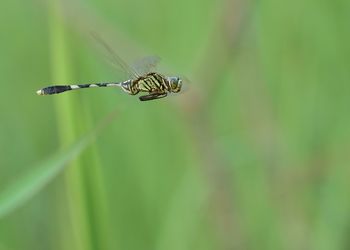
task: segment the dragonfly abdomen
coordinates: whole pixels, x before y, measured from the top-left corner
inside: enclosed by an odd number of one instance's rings
[[[95,83],[91,84],[86,84],[66,85],[58,85],[46,87],[37,91],[37,94],[40,95],[47,95],[58,94],[66,91],[80,89],[84,88],[103,87],[120,87],[120,83]]]

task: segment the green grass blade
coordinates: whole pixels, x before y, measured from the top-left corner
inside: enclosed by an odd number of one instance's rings
[[[59,153],[54,155],[37,166],[30,169],[34,169],[28,173],[19,178],[11,185],[6,189],[0,193],[0,219],[17,208],[22,205],[36,194],[41,190],[55,177],[63,170],[66,165],[80,154],[86,147],[89,143],[89,136],[85,136],[77,143],[70,148]]]
[[[76,143],[67,149],[55,154],[46,160],[31,169],[31,171],[18,178],[16,181],[0,192],[0,219],[1,219],[11,212],[25,203],[38,193],[60,173],[65,167],[69,163],[76,158],[92,143],[99,133],[113,118],[115,113],[113,113],[105,119],[93,130],[91,132],[84,136]]]

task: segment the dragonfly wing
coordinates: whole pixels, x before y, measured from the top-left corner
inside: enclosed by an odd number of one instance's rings
[[[146,74],[150,72],[154,72],[157,66],[161,59],[157,56],[149,56],[142,58],[134,63],[133,66],[133,67],[137,72],[137,73],[142,75]]]
[[[99,36],[95,33],[92,33],[93,38],[108,52],[108,55],[107,55],[113,65],[119,69],[123,70],[124,72],[128,74],[128,76],[134,79],[138,78],[140,75],[135,69],[131,67],[126,63],[125,64],[124,60],[119,57],[117,53],[113,50],[111,46],[110,46]]]

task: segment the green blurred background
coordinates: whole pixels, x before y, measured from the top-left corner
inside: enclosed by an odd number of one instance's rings
[[[14,204],[0,218],[0,250],[35,249],[150,249],[154,250],[217,249],[350,249],[350,151],[350,69],[350,2],[346,0],[248,1],[241,0],[113,1],[6,1],[1,4],[0,77],[0,212],[9,202]],[[73,91],[60,95],[40,97],[35,94],[36,90],[53,83],[58,84],[122,80],[123,76],[107,63],[89,35],[90,31],[97,31],[129,63],[148,54],[156,54],[162,58],[163,73],[184,75],[191,80],[189,90],[182,95],[145,103],[116,89],[100,89]],[[97,140],[88,142],[85,150],[50,177],[43,177],[41,188],[37,188],[36,178],[55,167],[63,158],[74,151],[68,148],[112,112],[117,114],[101,133],[93,133]],[[44,161],[61,150],[61,154],[51,162]]]

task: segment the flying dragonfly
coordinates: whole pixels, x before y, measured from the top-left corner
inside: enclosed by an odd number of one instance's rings
[[[49,95],[62,93],[66,91],[88,88],[103,87],[120,87],[125,92],[131,95],[135,95],[139,93],[148,93],[139,97],[139,101],[148,101],[163,98],[172,93],[178,93],[182,90],[183,81],[180,77],[174,76],[165,76],[153,70],[159,61],[159,57],[146,57],[134,67],[132,67],[127,64],[116,54],[112,48],[99,37],[94,34],[94,38],[104,47],[109,54],[109,56],[114,65],[120,68],[129,75],[130,79],[122,82],[116,82],[96,83],[84,84],[62,85],[55,85],[42,88],[36,92],[39,95]]]

